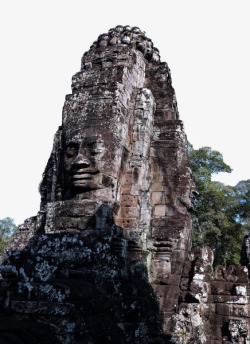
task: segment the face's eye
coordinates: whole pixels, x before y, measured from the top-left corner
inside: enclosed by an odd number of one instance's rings
[[[92,147],[96,145],[97,141],[95,140],[87,140],[89,141],[85,141],[85,146],[88,147]]]
[[[90,140],[86,142],[85,143],[86,152],[87,150],[90,154],[90,155],[94,156],[100,153],[99,142],[95,140]]]
[[[78,144],[73,143],[69,143],[66,148],[66,156],[69,158],[76,156],[78,152]]]
[[[101,151],[97,149],[91,149],[90,151],[91,155],[94,155],[92,156],[99,154]]]

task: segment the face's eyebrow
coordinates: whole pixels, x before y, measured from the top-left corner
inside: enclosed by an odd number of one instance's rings
[[[80,143],[72,141],[68,141],[67,143],[66,141],[66,147],[72,146],[76,147],[80,145],[78,144]]]
[[[88,145],[89,146],[93,145],[98,142],[96,139],[92,139],[94,140],[86,140],[84,143],[84,145]]]

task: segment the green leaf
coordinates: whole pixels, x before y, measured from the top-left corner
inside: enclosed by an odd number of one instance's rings
[[[0,220],[0,255],[2,255],[3,254],[6,247],[9,242],[14,234],[18,229],[18,228],[15,224],[13,219],[9,217],[3,218],[5,219]]]

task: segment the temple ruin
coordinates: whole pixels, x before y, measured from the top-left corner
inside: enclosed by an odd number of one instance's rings
[[[41,196],[41,208],[37,215],[26,220],[8,247],[1,266],[0,295],[1,308],[0,327],[0,343],[6,344],[39,343],[87,344],[110,343],[152,344],[175,343],[205,343],[209,344],[250,343],[248,268],[249,264],[249,238],[244,238],[242,266],[218,267],[213,269],[213,253],[207,245],[192,251],[191,242],[192,223],[190,213],[196,192],[188,157],[186,136],[179,115],[169,67],[166,62],[161,62],[158,50],[138,27],[118,26],[99,36],[82,58],[81,69],[72,79],[72,94],[66,96],[62,117],[62,123],[55,135],[52,152],[44,172],[40,188]]]

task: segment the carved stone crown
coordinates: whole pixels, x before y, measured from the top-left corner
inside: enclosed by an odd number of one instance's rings
[[[84,57],[87,57],[87,55],[97,48],[105,48],[109,46],[120,45],[128,45],[142,52],[144,56],[148,61],[153,62],[160,63],[160,59],[159,50],[155,48],[151,39],[146,37],[145,32],[141,31],[139,27],[132,27],[128,25],[124,26],[119,25],[114,28],[111,28],[107,33],[101,34],[95,42],[91,46],[89,51],[84,54]]]

